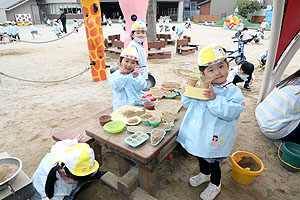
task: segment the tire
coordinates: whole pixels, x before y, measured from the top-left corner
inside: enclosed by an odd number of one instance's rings
[[[240,65],[242,62],[243,61],[241,56],[239,56],[235,58],[235,63],[238,65]],[[245,62],[246,58],[244,55],[244,60]]]

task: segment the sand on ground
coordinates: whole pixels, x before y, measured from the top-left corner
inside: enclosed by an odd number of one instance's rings
[[[112,105],[113,96],[112,91],[107,81],[99,82],[92,82],[91,73],[87,72],[76,78],[63,82],[47,84],[24,82],[1,76],[0,93],[0,152],[6,151],[9,155],[19,157],[23,162],[23,169],[27,175],[31,177],[41,160],[55,142],[50,135],[54,133],[60,131]],[[251,185],[245,186],[236,183],[231,177],[231,164],[228,158],[221,163],[222,175],[222,191],[216,199],[230,200],[235,199],[300,199],[299,187],[300,189],[299,173],[290,172],[282,167],[277,157],[277,149],[271,141],[262,134],[257,124],[254,111],[256,106],[264,72],[255,71],[256,78],[251,91],[242,90],[246,101],[246,108],[241,115],[239,122],[238,135],[232,153],[239,150],[251,152],[261,159],[267,170],[255,179]],[[88,51],[84,27],[77,32],[61,40],[52,43],[38,44],[31,44],[22,42],[0,45],[0,71],[15,77],[32,80],[39,80],[44,81],[64,79],[81,72],[89,65]],[[207,184],[194,188],[189,185],[188,178],[199,173],[199,167],[197,159],[192,156],[186,156],[175,149],[172,161],[165,160],[159,165],[158,174],[158,191],[154,197],[167,200],[185,199],[192,200],[199,199],[199,194],[206,188]],[[186,80],[173,74],[174,69],[187,69],[197,71],[197,53],[185,56],[175,54],[175,45],[169,45],[165,48],[172,51],[172,58],[148,60],[149,67],[159,86],[166,81],[174,80],[184,84]],[[193,24],[192,29],[184,29],[184,35],[192,36],[192,42],[200,44],[200,48],[211,43],[219,43],[228,50],[237,50],[237,44],[230,38],[235,35],[233,31],[224,30],[220,27],[209,27]],[[120,199],[117,195],[100,183],[97,183],[88,188],[81,199]],[[20,35],[22,40],[33,41],[42,41],[51,40],[56,38],[51,28],[44,25],[36,25],[42,35],[33,40],[28,27],[20,27]],[[249,44],[245,46],[245,53],[247,60],[257,65],[257,59],[268,47],[270,31],[266,33],[263,45]],[[104,165],[100,168],[118,174],[116,155],[108,151],[104,151]],[[300,57],[300,51],[293,58],[284,74],[284,77],[299,69]],[[124,33],[120,24],[113,24],[112,27],[104,27],[104,36],[120,33],[123,41]],[[106,63],[111,66],[117,66],[118,59],[106,58]],[[68,23],[68,30],[72,30],[72,25]],[[237,85],[243,89],[243,84]],[[234,66],[234,61],[229,65]]]

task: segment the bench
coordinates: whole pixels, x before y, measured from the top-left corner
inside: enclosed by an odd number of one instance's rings
[[[168,44],[169,43],[175,42],[171,40],[171,34],[156,34],[157,40],[160,41],[161,41],[162,38],[164,42],[165,40]]]
[[[114,35],[109,35],[108,38],[108,46],[111,47],[112,46],[114,41],[120,41],[120,34],[116,34]]]
[[[148,59],[158,59],[167,58],[171,58],[171,51],[163,50],[160,49],[163,48],[166,46],[166,41],[156,41],[154,42],[148,42]]]
[[[183,39],[187,39],[188,41],[188,46],[191,47],[196,47],[196,50],[198,50],[199,45],[197,44],[191,43],[191,37],[187,36],[183,36]]]
[[[183,55],[187,55],[195,52],[196,48],[197,47],[189,47],[188,44],[188,39],[178,39],[176,43],[177,43],[176,46],[176,53],[182,54]]]
[[[106,54],[110,56],[115,58],[119,58],[121,53],[122,49],[124,49],[124,42],[115,40],[114,42],[113,40],[113,46],[115,47],[110,47],[105,49]]]

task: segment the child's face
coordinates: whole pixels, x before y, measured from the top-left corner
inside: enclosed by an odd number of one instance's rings
[[[77,183],[78,181],[75,180],[67,176],[66,171],[65,173],[64,169],[60,168],[58,171],[60,175],[64,180],[66,183],[73,184]]]
[[[125,58],[123,58],[121,62],[121,66],[124,71],[126,74],[132,72],[130,71],[134,70],[137,65],[137,61],[131,59]]]
[[[240,70],[241,74],[245,74],[245,73],[241,67]]]
[[[205,68],[203,73],[204,75],[213,79],[212,82],[214,86],[222,85],[222,84],[226,83],[226,81],[228,74],[228,68],[229,64],[227,61],[223,61],[221,62],[216,64],[210,65],[209,66]]]
[[[133,38],[145,38],[146,36],[146,31],[135,31],[133,34]]]

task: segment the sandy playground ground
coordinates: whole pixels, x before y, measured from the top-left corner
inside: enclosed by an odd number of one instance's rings
[[[27,175],[31,177],[41,160],[55,142],[51,135],[112,105],[112,91],[107,81],[99,82],[92,82],[91,73],[87,72],[77,78],[64,82],[47,84],[23,82],[1,76],[0,93],[0,152],[6,151],[9,155],[19,157],[23,162],[23,169]],[[241,199],[246,200],[255,199],[300,199],[300,189],[299,173],[290,172],[281,166],[277,156],[277,150],[272,141],[263,136],[257,124],[254,112],[264,72],[255,71],[256,79],[251,91],[242,90],[246,100],[246,108],[241,115],[239,122],[238,135],[232,152],[239,150],[251,152],[262,160],[267,170],[255,179],[251,185],[247,186],[238,185],[231,177],[231,164],[228,158],[221,163],[222,173],[222,191],[216,199],[228,200],[235,199]],[[81,72],[89,65],[88,53],[84,27],[77,32],[57,42],[42,44],[30,44],[22,42],[0,45],[0,71],[15,77],[33,80],[60,80]],[[158,191],[154,197],[158,199],[171,200],[183,199],[192,200],[199,199],[199,194],[206,188],[207,184],[193,189],[188,183],[188,178],[200,172],[197,159],[191,156],[185,156],[177,151],[173,151],[173,161],[164,160],[159,167],[158,174]],[[197,53],[185,56],[176,55],[174,45],[169,45],[165,48],[172,51],[172,58],[160,60],[156,59],[147,61],[152,74],[156,77],[158,87],[165,81],[175,80],[185,84],[185,79],[176,76],[173,72],[174,69],[188,69],[197,71]],[[232,42],[233,31],[224,30],[219,27],[207,27],[193,24],[192,29],[185,30],[184,35],[192,36],[192,42],[200,44],[200,49],[206,45],[215,42],[219,43],[229,50],[237,49],[237,44]],[[85,191],[85,199],[121,199],[102,184],[98,183],[93,185]],[[245,53],[247,60],[257,65],[257,59],[265,50],[268,46],[270,32],[267,31],[263,45],[249,44],[245,46]],[[103,170],[109,170],[118,175],[116,156],[105,150]],[[44,41],[56,38],[50,27],[40,24],[37,28],[43,36],[36,36],[35,41]],[[104,27],[104,36],[120,33],[122,41],[125,33],[119,24],[113,24],[112,27]],[[299,69],[300,57],[300,51],[294,57],[285,73],[284,77]],[[28,27],[20,27],[20,35],[23,40],[33,41]],[[106,57],[106,63],[111,66],[117,66],[117,59]],[[68,31],[72,30],[72,25],[68,23]],[[235,66],[232,61],[231,66]],[[239,87],[244,87],[241,83]]]

